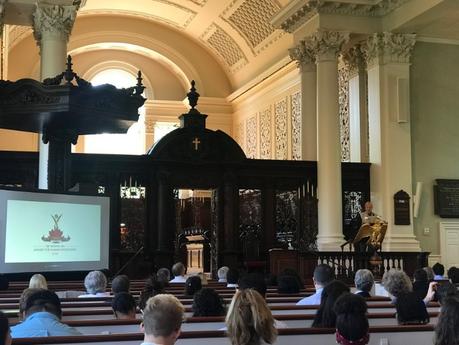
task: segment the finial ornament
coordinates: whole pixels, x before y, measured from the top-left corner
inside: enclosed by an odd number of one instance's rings
[[[191,110],[194,110],[197,104],[200,94],[196,92],[195,83],[195,82],[193,79],[191,82],[191,87],[190,92],[187,93],[187,97],[189,101],[189,105],[191,106]]]
[[[73,65],[71,55],[68,55],[67,57],[66,70],[64,73],[64,77],[67,85],[70,85],[72,80],[74,79],[75,75],[72,68]]]
[[[142,82],[143,81],[142,76],[142,74],[140,70],[139,69],[137,76],[137,83],[135,88],[136,94],[137,95],[141,95],[143,92],[145,88]]]

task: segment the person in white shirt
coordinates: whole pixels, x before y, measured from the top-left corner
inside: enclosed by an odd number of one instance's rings
[[[227,281],[227,273],[229,269],[230,268],[226,266],[222,266],[224,267],[219,268],[217,272],[218,280],[219,283],[226,283]]]
[[[334,273],[333,268],[325,264],[319,264],[315,269],[313,275],[313,281],[316,291],[313,295],[304,298],[295,304],[297,305],[320,305],[322,292],[324,287],[334,279]]]
[[[172,283],[185,283],[187,278],[185,275],[186,271],[186,268],[183,263],[179,262],[178,262],[174,264],[172,268],[172,273],[174,276],[174,278],[169,282]]]
[[[237,288],[238,286],[239,274],[238,270],[234,269],[235,268],[230,268],[227,273],[226,277],[227,281],[227,287],[230,288]]]
[[[147,302],[143,312],[143,321],[141,325],[141,329],[144,334],[144,342],[140,345],[174,345],[180,334],[181,327],[184,316],[184,307],[181,303],[175,296],[168,294],[159,294],[149,299]]]
[[[83,295],[77,296],[81,298],[90,297],[105,297],[110,296],[110,292],[106,292],[107,283],[107,279],[105,275],[100,271],[90,271],[85,278],[84,283],[87,293]]]

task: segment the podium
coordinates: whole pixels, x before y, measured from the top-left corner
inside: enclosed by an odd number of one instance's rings
[[[269,250],[269,269],[271,274],[278,275],[283,272],[287,268],[293,269],[297,272],[299,272],[299,265],[298,250],[290,250],[278,248],[273,248]]]

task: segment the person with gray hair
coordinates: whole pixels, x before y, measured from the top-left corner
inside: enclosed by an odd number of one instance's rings
[[[400,295],[408,293],[412,291],[412,283],[409,277],[404,271],[395,269],[391,269],[385,272],[382,279],[382,283],[385,289],[389,294],[393,296],[394,300]]]
[[[218,282],[225,283],[227,283],[227,274],[229,270],[229,267],[225,266],[221,267],[217,270]]]
[[[357,290],[355,294],[359,295],[362,297],[367,298],[371,297],[371,296],[370,292],[374,284],[374,279],[373,275],[371,271],[367,269],[359,269],[356,273],[354,279],[355,286]]]
[[[184,264],[180,262],[178,262],[174,264],[172,268],[172,273],[174,276],[174,278],[169,282],[172,283],[185,283],[187,278],[185,275],[186,273],[186,268]]]
[[[158,270],[156,274],[157,282],[159,282],[163,284],[163,286],[168,286],[171,279],[171,274],[168,268],[164,268],[165,267],[158,269]]]
[[[90,271],[84,279],[84,283],[87,293],[83,295],[77,297],[105,297],[110,296],[110,292],[106,292],[107,283],[107,279],[105,275],[100,271]]]

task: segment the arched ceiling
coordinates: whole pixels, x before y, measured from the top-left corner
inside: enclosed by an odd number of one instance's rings
[[[131,32],[130,27],[120,24],[116,33],[112,30],[109,41],[94,40],[79,44],[74,36],[81,26],[90,24],[93,28],[93,37],[108,31],[93,23],[98,21],[105,22],[109,18],[130,18],[130,23],[134,19],[140,22],[154,24],[166,27],[182,36],[182,38],[194,42],[218,63],[230,86],[225,93],[229,94],[277,64],[288,56],[288,50],[291,46],[291,36],[271,26],[270,19],[290,1],[288,0],[133,0],[125,1],[103,0],[87,0],[79,10],[68,48],[76,53],[84,51],[87,43],[89,50],[104,49],[104,43],[119,44],[117,48],[131,49],[133,43],[122,39],[117,42],[116,35],[124,31]],[[172,70],[181,70],[181,79],[185,75],[190,76],[191,70],[200,73],[198,66],[194,66],[191,58],[187,71],[176,61],[162,51],[156,51],[151,47],[143,47],[139,45],[138,51],[156,58],[164,63],[169,64]],[[9,46],[13,47],[26,36],[31,34],[31,28],[16,26],[11,26],[9,36]],[[146,25],[144,35],[157,42],[161,42],[164,47],[169,44],[173,46],[174,42],[165,40],[158,30],[152,30]]]

